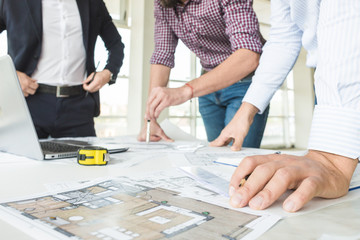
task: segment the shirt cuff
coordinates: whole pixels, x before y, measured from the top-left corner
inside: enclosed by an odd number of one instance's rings
[[[176,65],[175,64],[174,56],[172,55],[158,53],[154,53],[151,58],[150,60],[150,64],[159,64],[164,65],[170,68],[172,68]]]
[[[308,149],[318,150],[331,153],[355,159],[360,157],[360,111],[350,109],[346,109],[338,107],[324,106],[319,106],[315,106]]]
[[[235,51],[239,49],[247,49],[257,53],[262,53],[262,48],[263,46],[260,40],[260,38],[245,38],[244,36],[240,36],[238,37],[232,37],[230,41],[231,41],[231,46],[233,51]]]
[[[278,88],[271,90],[268,86],[264,86],[260,84],[257,84],[256,81],[253,81],[247,91],[243,99],[243,102],[247,102],[253,105],[259,109],[259,110],[258,114],[262,114],[265,110],[269,104],[272,97]]]

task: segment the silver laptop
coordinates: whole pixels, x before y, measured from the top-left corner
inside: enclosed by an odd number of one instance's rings
[[[59,140],[39,141],[27,105],[20,86],[12,59],[8,56],[0,57],[0,151],[16,154],[39,160],[48,159],[53,159],[75,157],[79,148],[90,146],[92,144],[84,141],[70,140]],[[122,152],[128,150],[128,148],[113,145],[112,148],[108,149],[110,153]],[[105,148],[110,146],[101,146]]]

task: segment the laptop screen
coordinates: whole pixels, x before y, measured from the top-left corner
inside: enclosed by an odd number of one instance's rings
[[[43,156],[34,126],[24,97],[20,86],[12,59],[8,56],[0,57],[0,151],[2,151],[24,156],[35,159],[42,160],[44,156]]]

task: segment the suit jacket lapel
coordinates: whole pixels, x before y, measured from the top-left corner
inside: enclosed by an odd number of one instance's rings
[[[40,42],[42,41],[42,0],[26,0],[26,2],[28,9],[30,13],[31,18],[30,20],[32,21],[31,24],[33,26],[37,36]]]
[[[90,5],[89,1],[91,0],[77,0],[77,3],[79,10],[82,26],[83,34],[83,40],[86,51],[87,51],[88,47],[89,33],[90,15]]]

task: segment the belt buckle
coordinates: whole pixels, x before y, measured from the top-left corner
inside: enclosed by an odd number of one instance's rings
[[[69,95],[62,95],[61,92],[61,88],[63,87],[59,86],[56,86],[56,97],[62,98],[67,97],[71,96]]]

